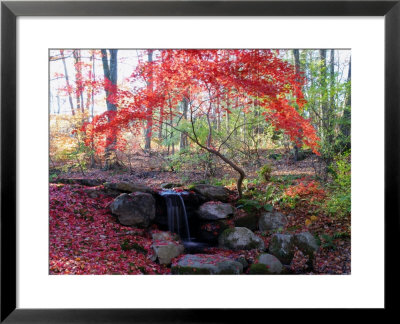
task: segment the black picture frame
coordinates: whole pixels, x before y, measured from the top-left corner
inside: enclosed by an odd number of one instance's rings
[[[262,317],[265,310],[223,309],[211,310],[178,309],[16,309],[16,165],[17,161],[16,152],[16,113],[16,54],[16,19],[20,16],[385,16],[385,206],[385,310],[396,308],[396,302],[393,296],[399,281],[394,264],[397,254],[396,249],[398,245],[394,240],[399,237],[399,227],[400,203],[399,186],[400,174],[399,169],[400,143],[399,139],[400,119],[400,0],[389,1],[260,1],[103,1],[99,2],[79,1],[17,1],[5,1],[1,3],[1,243],[1,323],[129,323],[168,322],[180,323],[215,322],[234,322],[244,314],[251,312],[251,318]]]

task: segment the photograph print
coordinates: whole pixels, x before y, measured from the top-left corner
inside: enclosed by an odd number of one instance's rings
[[[351,51],[346,49],[92,49],[56,48],[49,51],[49,275],[292,275],[311,274],[350,275],[351,270]]]

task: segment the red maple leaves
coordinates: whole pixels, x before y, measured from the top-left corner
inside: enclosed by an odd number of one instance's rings
[[[264,117],[278,129],[282,129],[295,143],[308,145],[318,154],[318,138],[314,128],[307,119],[303,118],[299,112],[304,105],[305,101],[301,90],[304,78],[296,73],[293,66],[279,58],[274,50],[160,50],[151,62],[140,61],[128,83],[117,88],[111,85],[110,81],[104,80],[109,94],[108,100],[120,108],[112,117],[109,111],[97,117],[90,123],[85,124],[82,129],[87,135],[87,144],[95,140],[103,147],[109,145],[107,138],[116,139],[121,131],[139,127],[143,121],[155,121],[155,127],[181,114],[179,104],[184,100],[188,100],[193,118],[207,115],[212,107],[222,114],[230,113],[234,108],[246,112],[255,104],[265,109]]]
[[[152,251],[151,247],[152,241],[146,235],[144,230],[120,225],[110,213],[107,207],[113,198],[104,196],[94,199],[90,198],[82,187],[70,185],[55,185],[51,184],[50,188],[49,229],[50,240],[49,267],[50,274],[158,274],[169,273],[169,269],[156,263],[151,260]]]

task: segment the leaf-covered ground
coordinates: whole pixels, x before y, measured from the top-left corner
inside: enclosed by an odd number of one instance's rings
[[[90,198],[81,186],[50,184],[50,213],[49,217],[50,247],[50,254],[49,258],[50,274],[160,274],[169,273],[169,269],[151,261],[151,240],[143,230],[120,225],[110,213],[108,206],[112,198],[100,195],[97,199]]]
[[[111,214],[108,206],[113,198],[99,194],[96,198],[91,198],[88,194],[87,188],[79,185],[70,185],[50,184],[50,212],[49,219],[50,243],[49,268],[50,274],[170,274],[170,269],[166,266],[162,266],[152,260],[151,238],[146,230],[123,226]],[[293,233],[307,230],[322,238],[321,246],[316,255],[313,272],[308,268],[306,259],[299,250],[290,266],[291,273],[322,274],[350,274],[350,225],[348,221],[333,220],[326,216],[310,217],[310,206],[306,204],[299,204],[295,210],[290,211],[289,222],[282,232],[288,232]],[[209,248],[204,253],[220,256],[227,256],[233,258],[244,257],[251,263],[256,262],[259,253],[255,250],[247,251],[232,251],[215,248]],[[260,236],[268,246],[271,235],[255,231]],[[230,225],[233,226],[233,220]]]

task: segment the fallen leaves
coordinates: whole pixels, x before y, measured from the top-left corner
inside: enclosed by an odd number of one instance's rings
[[[107,207],[112,199],[101,194],[95,199],[89,197],[79,185],[66,185],[62,186],[50,185],[49,242],[49,274],[161,274],[170,273],[169,269],[150,260],[151,239],[147,237],[146,231],[120,225],[110,213]]]

